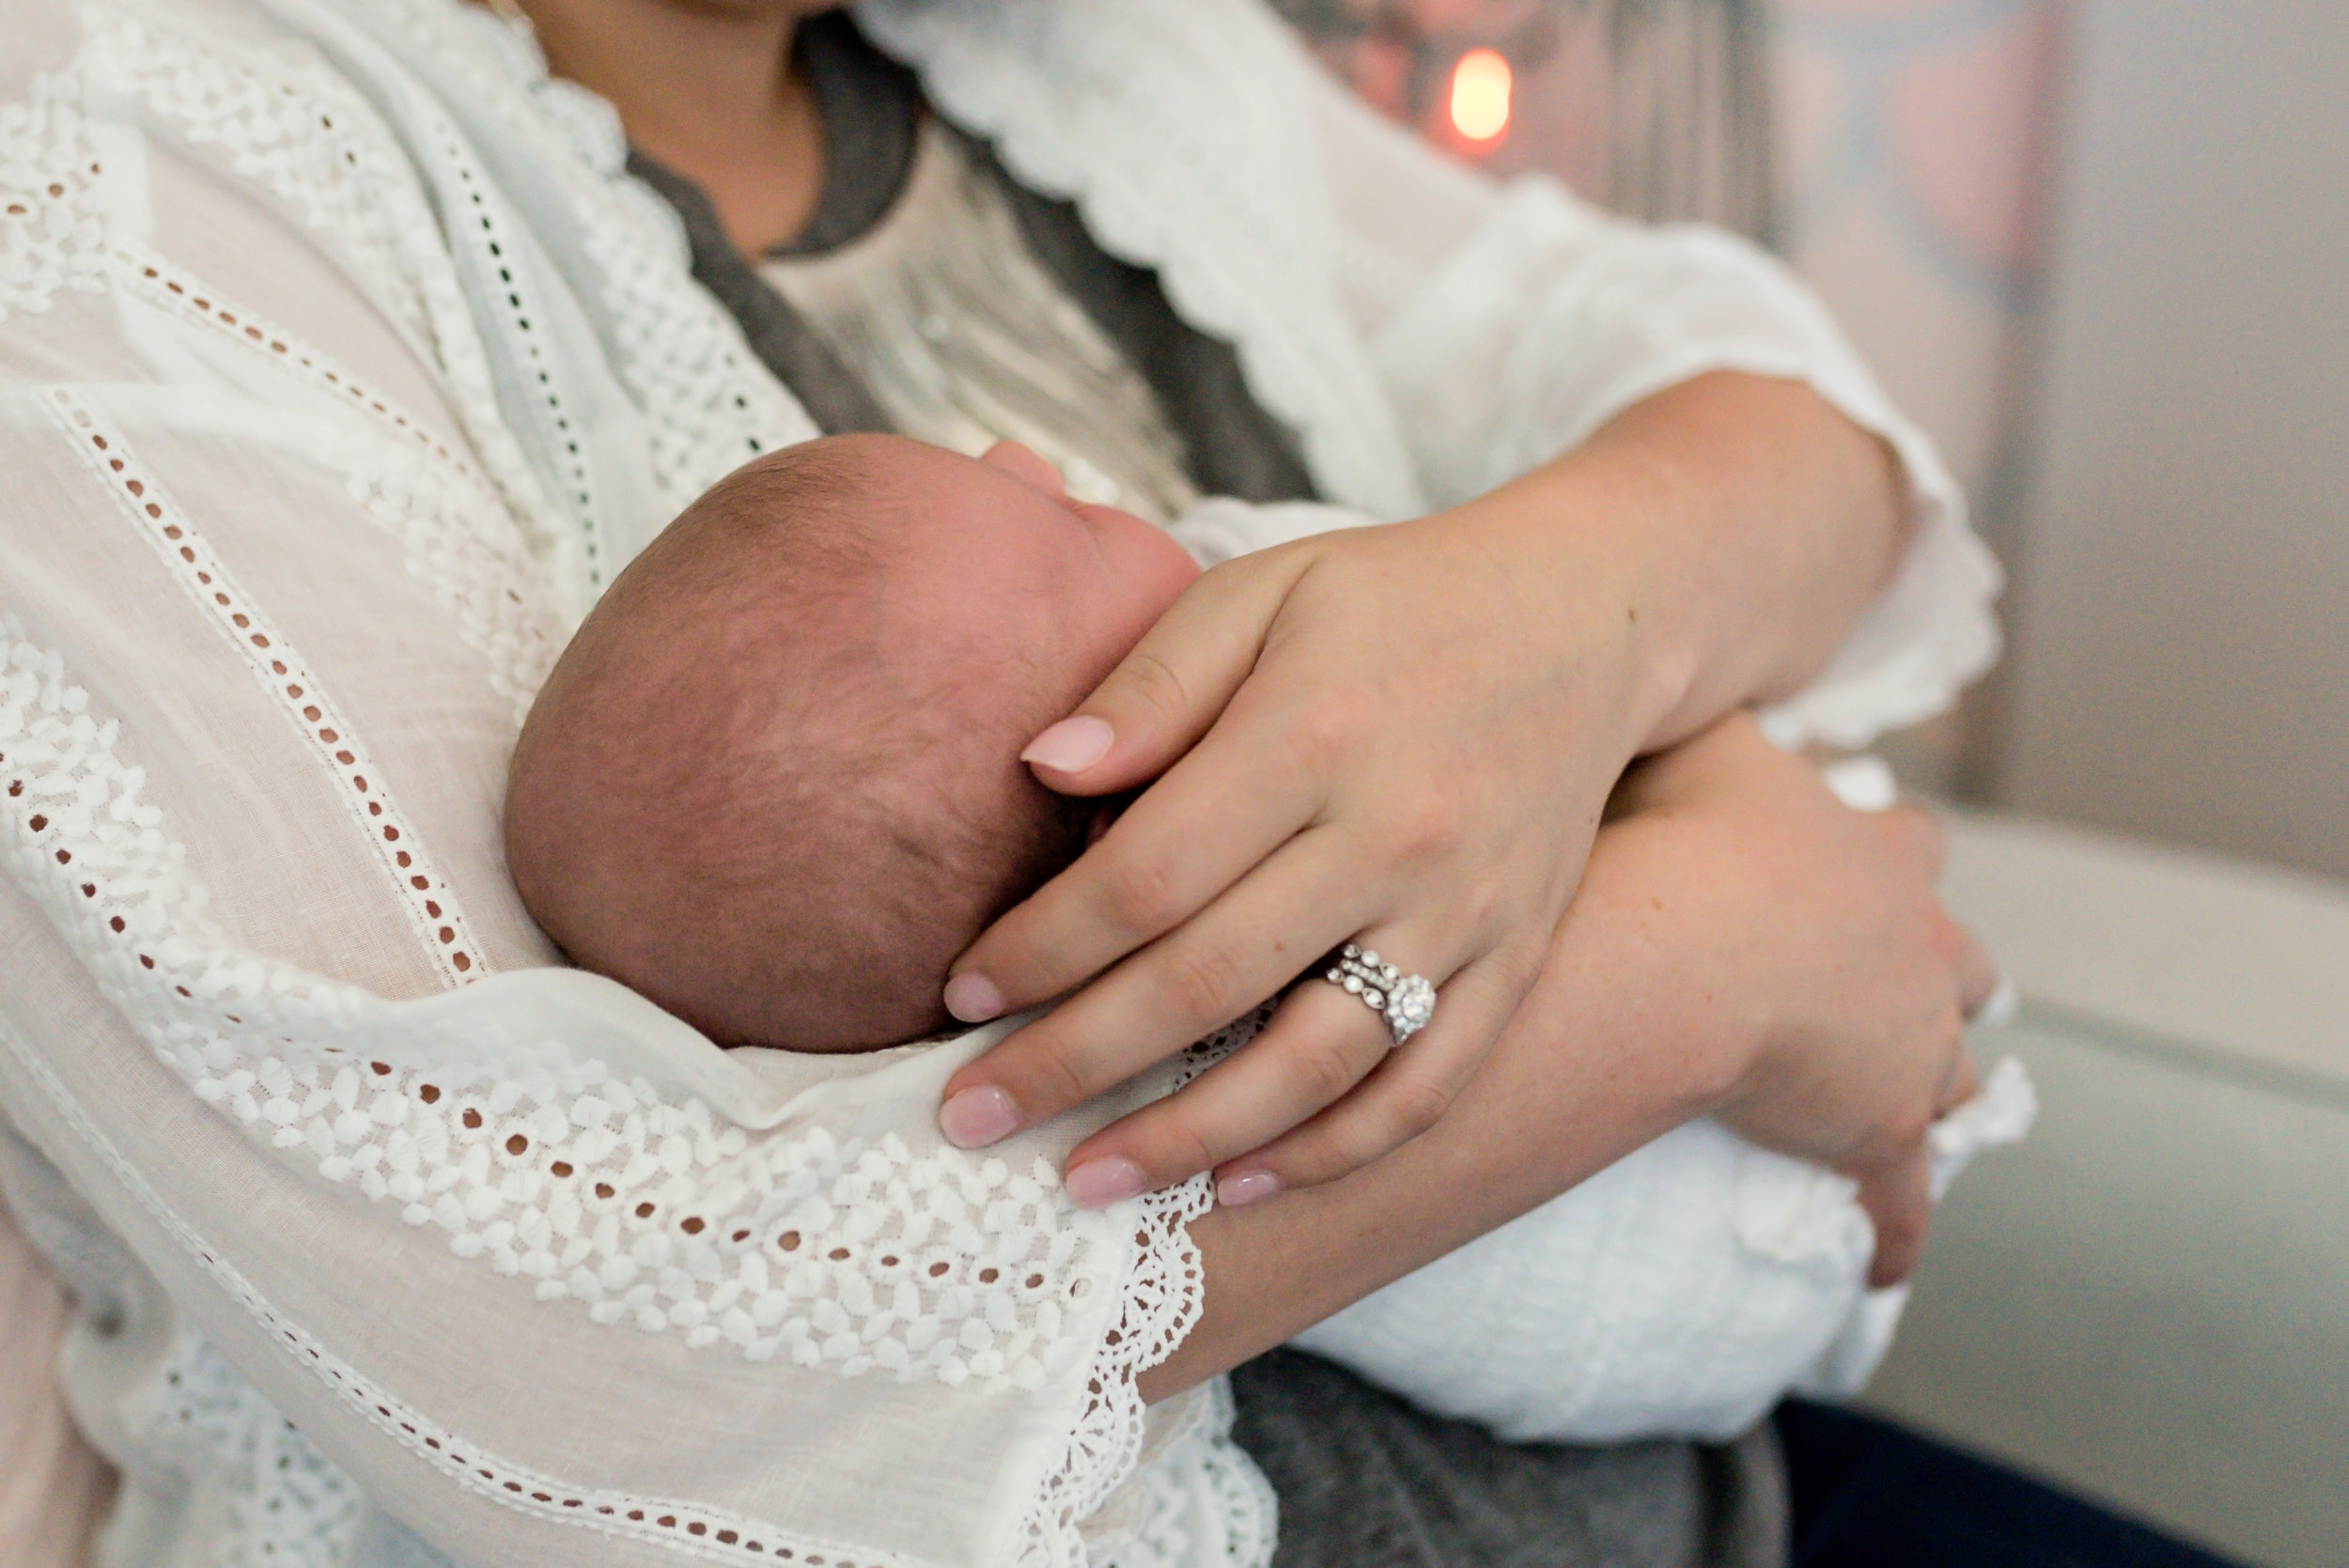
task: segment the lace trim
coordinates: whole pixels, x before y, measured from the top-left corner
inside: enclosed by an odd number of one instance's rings
[[[359,1489],[200,1336],[182,1331],[148,1385],[125,1401],[126,1435],[203,1483],[225,1506],[226,1525],[215,1541],[215,1561],[271,1565],[274,1568],[344,1568],[357,1534],[365,1500]]]
[[[137,15],[119,6],[92,8],[86,72],[115,81],[179,132],[191,148],[219,153],[232,173],[257,184],[347,266],[372,299],[428,346],[465,437],[567,604],[583,613],[581,556],[593,542],[592,507],[577,493],[578,517],[562,521],[501,411],[484,346],[435,217],[396,137],[371,105],[337,74],[315,59],[247,46],[266,70],[225,52],[197,30],[173,24],[149,7]]]
[[[487,971],[465,917],[413,828],[388,792],[364,744],[275,625],[238,583],[203,537],[117,430],[70,389],[50,388],[44,403],[98,481],[110,492],[190,597],[238,650],[262,688],[303,736],[309,753],[334,773],[346,790],[337,792],[373,849],[435,967],[448,986],[465,985]],[[55,863],[65,867],[74,859],[61,820]],[[98,880],[78,884],[85,900],[100,901]]]
[[[43,75],[31,82],[27,101],[0,106],[0,321],[12,311],[45,313],[57,292],[67,288],[95,291],[104,287],[104,225],[95,188],[103,167],[83,129],[78,83],[68,77]]]
[[[1174,1437],[1150,1468],[1136,1478],[1141,1515],[1128,1535],[1102,1553],[1098,1568],[1185,1568],[1209,1562],[1239,1568],[1268,1568],[1278,1539],[1277,1497],[1255,1466],[1229,1436],[1236,1410],[1228,1378],[1217,1378],[1206,1388],[1206,1409],[1193,1418],[1191,1427]]]
[[[403,203],[377,193],[396,190],[400,182],[366,132],[370,116],[365,102],[314,64],[272,58],[267,75],[156,17],[108,7],[92,13],[89,56],[101,77],[117,77],[157,116],[179,127],[188,147],[210,152],[239,178],[259,186],[357,278],[365,291],[419,343],[431,341],[431,322],[412,255],[394,227]]]
[[[1144,1196],[1135,1239],[1139,1252],[1118,1329],[1104,1343],[1088,1381],[1088,1405],[1041,1504],[1030,1516],[1028,1564],[1075,1564],[1086,1561],[1080,1524],[1100,1509],[1134,1471],[1145,1436],[1144,1407],[1135,1384],[1141,1373],[1168,1359],[1194,1326],[1205,1303],[1205,1271],[1188,1225],[1215,1205],[1209,1172],[1178,1187]],[[1174,1086],[1179,1090],[1243,1045],[1269,1023],[1274,1006],[1268,1002],[1229,1027],[1188,1048]],[[1214,1405],[1216,1440],[1229,1447],[1228,1383],[1219,1378],[1214,1387],[1226,1405]],[[1217,1464],[1237,1463],[1242,1483],[1265,1484],[1251,1461],[1234,1449]],[[1240,1566],[1268,1560],[1268,1545],[1264,1560],[1252,1556],[1212,1559]],[[1154,1494],[1165,1485],[1164,1465],[1149,1479]]]
[[[671,508],[681,508],[734,468],[762,452],[816,436],[816,426],[745,346],[738,324],[690,277],[690,251],[676,215],[660,197],[626,172],[626,141],[611,106],[580,87],[551,77],[528,28],[452,0],[380,0],[370,10],[421,49],[529,152],[535,172],[562,191],[586,258],[598,273],[604,331],[621,379],[647,417],[655,483]]]
[[[1165,1360],[1184,1340],[1204,1307],[1205,1272],[1188,1224],[1214,1206],[1212,1188],[1204,1173],[1182,1186],[1144,1196],[1133,1239],[1135,1253],[1119,1322],[1097,1351],[1085,1389],[1086,1399],[1066,1449],[1028,1518],[1021,1568],[1067,1568],[1087,1560],[1079,1524],[1102,1505],[1133,1470],[1144,1438],[1143,1403],[1134,1382],[1140,1373]]]
[[[528,411],[537,429],[538,447],[578,529],[579,562],[586,588],[578,600],[582,614],[612,575],[611,523],[597,494],[581,444],[583,434],[551,364],[544,338],[532,323],[544,310],[539,285],[525,258],[531,253],[515,239],[524,228],[489,181],[462,134],[437,109],[428,115],[428,151],[451,178],[469,221],[452,222],[451,252],[462,252],[476,278],[497,280],[481,290],[513,362],[517,378],[530,392]]]
[[[608,1322],[630,1316],[645,1327],[686,1327],[690,1342],[713,1343],[711,1322],[692,1323],[702,1270],[684,1219],[704,1219],[664,1200],[722,1190],[726,1177],[741,1177],[753,1214],[775,1202],[776,1172],[737,1160],[724,1171],[673,1168],[718,1167],[744,1151],[705,1152],[739,1129],[711,1136],[703,1107],[663,1105],[645,1083],[616,1084],[594,1063],[495,1079],[357,1060],[328,1047],[298,1051],[285,1027],[348,1028],[372,1004],[362,993],[236,950],[201,918],[202,894],[179,870],[181,853],[161,831],[161,816],[138,800],[144,778],[111,756],[117,728],[89,719],[85,693],[64,684],[56,660],[11,637],[0,711],[0,761],[31,759],[39,770],[0,767],[10,802],[43,800],[74,833],[83,872],[107,871],[103,893],[82,893],[82,908],[49,862],[52,848],[78,852],[29,824],[39,810],[16,811],[9,857],[29,880],[42,878],[53,917],[83,946],[94,970],[163,1056],[197,1084],[199,1094],[247,1124],[269,1123],[279,1149],[310,1148],[327,1179],[353,1182],[376,1199],[400,1202],[410,1222],[441,1222],[462,1255],[487,1253],[506,1272],[538,1271],[556,1239],[575,1252],[581,1235],[562,1236],[545,1195],[554,1162],[535,1169],[539,1141],[604,1136],[602,1170],[621,1176],[614,1196],[636,1204],[595,1214],[587,1255],[595,1269],[538,1280],[541,1296],[595,1296]],[[462,295],[434,242],[440,238],[388,131],[332,73],[305,61],[264,85],[265,96],[178,107],[214,127],[247,125],[256,143],[349,132],[348,163],[372,166],[357,183],[408,211],[388,228],[413,277],[465,427],[510,504],[528,517],[548,517],[519,448],[502,424]],[[1206,1203],[1204,1182],[1137,1206],[1132,1292],[1121,1300],[1121,1327],[1095,1348],[1082,1408],[1065,1458],[1029,1525],[1025,1560],[1074,1563],[1083,1555],[1073,1523],[1112,1488],[1139,1446],[1140,1406],[1129,1379],[1175,1345],[1198,1312],[1198,1265],[1185,1226]],[[715,379],[704,364],[681,369],[672,350],[685,340],[661,330],[628,284],[608,272],[605,302],[615,320],[640,323],[621,347],[622,372],[675,438],[656,437],[665,481],[687,495],[739,459],[743,449],[698,440],[712,427],[700,396]],[[577,154],[622,192],[583,221],[616,220],[601,238],[618,248],[590,256],[643,258],[661,255],[643,228],[626,232],[630,206],[646,224],[674,222],[619,172],[616,150],[607,143],[597,166],[593,149],[578,147],[590,119],[573,89],[542,83],[533,103]],[[184,35],[163,42],[135,30],[117,54],[175,72],[242,69]],[[722,320],[720,335],[747,379],[730,405],[756,427],[762,403],[776,426],[790,427],[798,411],[773,384],[750,368]],[[716,310],[684,280],[681,259],[655,270],[666,294],[707,321]],[[791,1279],[817,1278],[812,1295],[837,1303],[850,1287],[808,1273],[804,1262]],[[851,1146],[843,1154],[868,1170],[870,1155],[894,1169],[905,1152]],[[338,123],[314,112],[324,95],[349,116]],[[577,1120],[593,1100],[610,1113],[591,1126]],[[857,1358],[832,1334],[817,1354],[845,1349],[841,1371]],[[420,1114],[443,1097],[452,1100],[438,1124]],[[678,1528],[681,1515],[655,1519],[645,1534]],[[273,122],[268,91],[294,106]],[[542,527],[538,543],[559,552],[563,536]],[[661,1193],[650,1217],[641,1211],[646,1186]],[[451,130],[442,154],[465,151]],[[220,130],[220,146],[235,149],[233,131]],[[334,216],[313,210],[310,221],[332,224]],[[603,1285],[606,1274],[626,1279],[618,1289]],[[947,1171],[957,1187],[971,1172]],[[983,1186],[997,1175],[981,1165]]]
[[[357,441],[321,442],[320,462],[343,475],[350,494],[403,543],[406,571],[431,590],[435,602],[457,625],[460,639],[489,662],[491,690],[514,704],[519,723],[552,664],[558,649],[536,600],[540,587],[524,540],[478,472],[419,420],[374,392],[334,361],[163,261],[117,252],[117,272],[127,289],[183,319],[210,327],[310,387],[369,415],[394,437],[394,446]]]
[[[1094,235],[1110,253],[1158,271],[1171,302],[1193,325],[1234,343],[1249,384],[1265,407],[1299,433],[1316,481],[1330,498],[1390,520],[1423,511],[1423,496],[1375,369],[1330,299],[1336,225],[1312,170],[1297,166],[1315,146],[1310,127],[1300,124],[1303,57],[1269,17],[1229,0],[1075,0],[972,7],[910,0],[863,0],[856,17],[879,45],[914,65],[940,111],[989,140],[1024,183],[1075,200]]]
[[[283,1355],[316,1376],[348,1409],[440,1474],[466,1490],[515,1511],[604,1535],[639,1541],[714,1560],[801,1562],[823,1568],[919,1568],[889,1554],[875,1554],[786,1532],[770,1523],[682,1501],[572,1484],[499,1457],[441,1427],[348,1364],[273,1305],[176,1214],[83,1110],[47,1063],[12,1031],[0,1023],[0,1041],[39,1086],[71,1131],[97,1155],[135,1201],[234,1302],[265,1329]]]

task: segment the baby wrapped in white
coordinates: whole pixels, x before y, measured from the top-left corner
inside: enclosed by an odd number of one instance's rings
[[[1890,1345],[1907,1287],[1871,1292],[1865,1284],[1875,1239],[1852,1179],[1760,1148],[1713,1122],[1700,1120],[1663,1136],[1555,1200],[1391,1285],[1299,1336],[1295,1344],[1338,1361],[1433,1412],[1479,1421],[1507,1439],[1595,1442],[1665,1436],[1724,1439],[1748,1429],[1790,1391],[1847,1396],[1864,1384]],[[1335,508],[1299,504],[1256,507],[1219,500],[1200,505],[1173,530],[1203,565],[1365,520]],[[1933,1131],[1936,1199],[1976,1152],[2022,1138],[2035,1114],[2034,1094],[2019,1063],[2006,1058],[1987,1075],[1983,1092]],[[1828,772],[1845,804],[1875,810],[1890,802],[1885,781],[1862,768]]]

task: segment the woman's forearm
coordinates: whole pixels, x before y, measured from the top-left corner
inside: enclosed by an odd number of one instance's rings
[[[1645,691],[1646,751],[1672,745],[1736,707],[1789,697],[1821,670],[1890,578],[1906,540],[1907,520],[1898,463],[1888,444],[1850,422],[1804,383],[1721,371],[1678,384],[1628,409],[1576,449],[1452,513],[1534,568],[1529,581],[1572,581],[1605,572],[1632,629]]]
[[[1653,823],[1635,819],[1602,831],[1580,893],[1562,925],[1544,974],[1480,1075],[1431,1131],[1346,1178],[1242,1208],[1219,1208],[1192,1225],[1209,1282],[1203,1319],[1173,1357],[1140,1380],[1146,1398],[1160,1399],[1246,1360],[1406,1274],[1548,1201],[1703,1110],[1736,1072],[1741,1025],[1717,999],[1687,985],[1653,887]]]

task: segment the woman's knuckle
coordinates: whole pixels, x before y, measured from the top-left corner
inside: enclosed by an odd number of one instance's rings
[[[1159,1128],[1142,1152],[1141,1163],[1159,1181],[1180,1180],[1213,1167],[1219,1160],[1209,1141],[1187,1119],[1176,1116]]]
[[[1048,1041],[1028,1051],[1021,1060],[1006,1064],[1018,1080],[1013,1095],[1031,1113],[1050,1113],[1085,1101],[1099,1088],[1079,1064],[1081,1058],[1071,1046]]]
[[[1459,810],[1451,800],[1439,796],[1431,796],[1396,808],[1388,818],[1383,835],[1393,857],[1407,863],[1424,864],[1447,860],[1457,851],[1465,832]]]
[[[1416,1138],[1434,1127],[1450,1110],[1454,1096],[1450,1086],[1428,1079],[1412,1078],[1400,1080],[1388,1092],[1385,1119],[1392,1144],[1399,1144]]]
[[[1339,696],[1318,702],[1290,726],[1289,740],[1300,765],[1310,770],[1325,773],[1354,752],[1361,730],[1361,720],[1352,700]]]
[[[1456,893],[1452,927],[1461,933],[1493,933],[1508,929],[1519,912],[1518,902],[1495,880],[1480,878]]]
[[[1299,1135],[1283,1142],[1277,1157],[1271,1163],[1278,1169],[1283,1187],[1294,1189],[1319,1186],[1341,1177],[1356,1168],[1331,1138],[1318,1134],[1309,1137]]]
[[[1115,860],[1108,871],[1106,896],[1111,915],[1127,932],[1147,936],[1165,929],[1177,916],[1177,870],[1173,858],[1159,852],[1147,851],[1128,854]]]
[[[1326,1038],[1314,1038],[1295,1043],[1290,1049],[1288,1065],[1299,1092],[1316,1106],[1325,1106],[1343,1096],[1362,1076],[1362,1065],[1338,1042]]]
[[[1138,652],[1130,656],[1117,673],[1113,682],[1113,701],[1135,706],[1161,719],[1174,719],[1189,711],[1189,694],[1182,677],[1174,666],[1151,653]]]
[[[1221,1026],[1238,1015],[1249,1002],[1242,993],[1246,976],[1240,963],[1229,950],[1215,944],[1186,944],[1168,955],[1164,980],[1170,1000],[1180,1016],[1204,1031]]]
[[[1372,1163],[1397,1145],[1402,1140],[1388,1133],[1382,1118],[1357,1117],[1349,1119],[1330,1133],[1327,1145],[1324,1179],[1331,1179]]]
[[[1538,980],[1548,955],[1547,948],[1537,939],[1521,939],[1504,943],[1485,958],[1484,962],[1493,985],[1504,994],[1521,998]]]

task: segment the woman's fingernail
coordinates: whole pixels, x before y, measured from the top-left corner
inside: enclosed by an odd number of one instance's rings
[[[1076,772],[1090,768],[1107,754],[1114,740],[1114,731],[1107,722],[1091,716],[1078,716],[1055,723],[1037,736],[1020,754],[1020,761],[1046,766],[1062,771]]]
[[[957,1020],[968,1023],[983,1023],[998,1017],[1005,1011],[1004,1000],[997,986],[984,975],[976,972],[966,972],[950,978],[943,990],[942,999],[946,1010]]]
[[[964,1149],[992,1145],[1018,1129],[1019,1120],[1016,1105],[1006,1092],[993,1085],[979,1085],[957,1092],[943,1103],[939,1113],[939,1126],[950,1142]]]
[[[1138,1164],[1121,1157],[1108,1157],[1078,1165],[1066,1172],[1063,1185],[1069,1198],[1079,1208],[1097,1209],[1140,1195],[1146,1188],[1146,1178]]]
[[[1228,1207],[1238,1207],[1270,1198],[1282,1190],[1281,1179],[1271,1172],[1251,1171],[1221,1179],[1217,1186],[1217,1198],[1220,1204]]]

